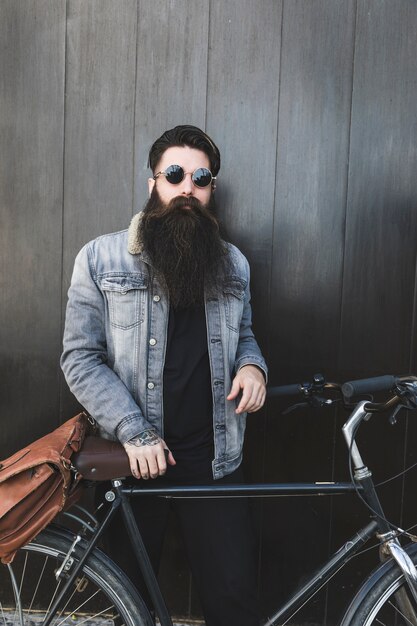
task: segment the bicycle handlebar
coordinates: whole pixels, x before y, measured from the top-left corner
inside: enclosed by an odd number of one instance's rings
[[[383,407],[390,408],[395,399],[399,400],[400,396],[404,401],[406,394],[417,407],[417,377],[413,376],[400,376],[386,375],[349,381],[341,385],[337,383],[325,382],[322,375],[316,373],[312,382],[308,382],[272,387],[267,388],[267,397],[300,396],[308,402],[319,399],[318,395],[325,391],[333,390],[341,392],[346,401],[351,400],[354,396],[366,394],[370,394],[381,391],[393,392],[392,398],[384,403],[380,404],[369,403],[369,407],[373,410],[382,410]],[[408,385],[408,395],[406,390]]]
[[[396,377],[389,375],[382,375],[384,376],[371,377],[371,378],[348,381],[342,385],[342,393],[346,398],[350,398],[356,395],[378,392],[379,391],[392,391],[397,383]]]
[[[291,384],[289,385],[271,387],[267,388],[267,397],[277,397],[284,396],[299,395],[302,391],[302,384]]]

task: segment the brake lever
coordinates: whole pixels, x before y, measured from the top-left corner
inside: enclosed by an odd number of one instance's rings
[[[319,408],[324,407],[324,406],[333,404],[334,400],[330,398],[325,398],[317,396],[313,396],[310,398],[310,402],[309,404],[314,408]]]
[[[397,382],[395,389],[396,393],[401,400],[401,404],[399,405],[398,410],[402,408],[412,410],[417,408],[417,385],[413,382],[414,383],[402,382]],[[398,411],[394,410],[394,418]]]
[[[282,411],[282,415],[286,415],[293,411],[298,409],[308,407],[316,408],[320,408],[327,405],[330,405],[335,401],[329,398],[324,398],[317,396],[309,396],[308,400],[303,402],[294,404]]]
[[[397,416],[400,411],[404,408],[403,405],[398,405],[389,417],[389,422],[391,425],[395,425],[397,422]]]
[[[306,402],[300,402],[302,403],[297,403],[290,406],[281,412],[282,415],[286,415],[300,408],[308,407],[310,403]]]

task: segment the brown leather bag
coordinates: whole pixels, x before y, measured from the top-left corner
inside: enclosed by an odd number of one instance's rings
[[[71,456],[79,450],[84,440],[89,419],[85,413],[80,413],[50,433],[19,451],[0,463],[0,558],[3,563],[11,563],[17,550],[32,539],[51,522],[54,517],[67,505],[74,503],[81,495],[79,483],[81,475],[71,470]]]

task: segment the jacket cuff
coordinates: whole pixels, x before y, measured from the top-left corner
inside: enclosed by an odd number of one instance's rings
[[[126,416],[121,420],[115,430],[115,435],[122,445],[142,432],[149,429],[156,431],[156,430],[148,421],[144,419],[143,415],[137,412]]]
[[[253,365],[257,367],[261,370],[263,374],[265,379],[266,385],[268,381],[268,369],[264,360],[254,355],[250,356],[249,355],[240,358],[236,363],[235,368],[236,373],[244,366],[249,365]]]

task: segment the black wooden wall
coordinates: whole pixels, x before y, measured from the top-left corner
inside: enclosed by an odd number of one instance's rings
[[[330,380],[415,370],[417,154],[417,3],[413,0],[2,0],[0,4],[0,109],[1,401],[0,454],[1,458],[70,417],[76,407],[58,369],[66,297],[74,256],[83,243],[102,233],[124,228],[146,199],[146,155],[153,138],[176,123],[192,123],[207,129],[221,148],[223,163],[218,182],[218,201],[226,228],[251,261],[255,329],[270,366],[271,384],[295,382],[322,370]],[[352,530],[361,517],[361,506],[349,497],[335,500],[302,498],[258,502],[253,506],[260,540],[259,589],[265,614]],[[282,403],[272,400],[266,410],[249,418],[245,464],[249,480],[326,480],[347,478],[346,455],[341,438],[342,411],[314,415],[306,411],[281,418]],[[362,438],[377,478],[386,478],[414,460],[417,429],[412,414],[393,429],[384,420],[368,423]],[[199,609],[175,529],[168,538],[161,577],[171,609],[178,615],[199,616]],[[333,624],[368,565],[359,559],[299,616],[299,623]],[[412,474],[383,488],[392,518],[404,525],[417,520]]]

